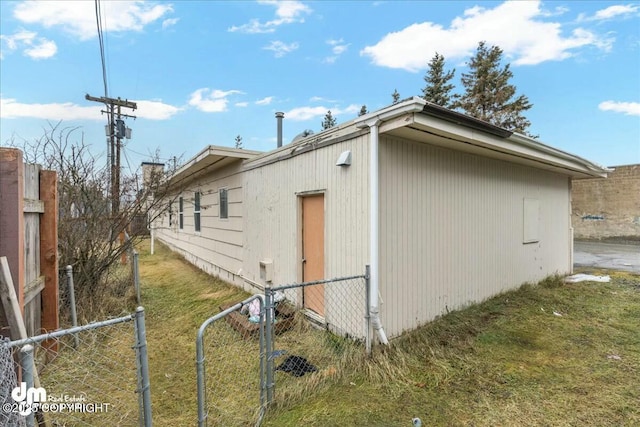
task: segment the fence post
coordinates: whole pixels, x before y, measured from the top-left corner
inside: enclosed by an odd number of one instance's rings
[[[142,397],[142,403],[144,427],[152,427],[152,417],[150,391],[150,384],[148,364],[145,319],[144,308],[140,306],[136,308],[135,316],[136,336],[136,350],[139,369],[138,374],[140,388],[138,391]]]
[[[27,344],[20,349],[20,364],[22,371],[22,380],[26,385],[27,396],[33,393],[31,390],[34,386],[34,348],[31,344]],[[35,415],[33,411],[30,411],[28,415],[26,415],[26,423],[27,427],[35,427]],[[25,400],[22,404],[30,405],[34,402],[27,400],[25,395]],[[25,406],[26,409],[29,409],[29,406]]]
[[[265,379],[265,362],[267,351],[266,351],[265,328],[265,302],[262,298],[258,298],[260,305],[259,339],[260,365],[260,401],[261,409],[260,420],[262,419],[266,406],[266,386],[267,382]]]
[[[366,303],[365,312],[365,317],[366,329],[365,338],[366,354],[370,355],[372,350],[371,337],[371,329],[370,306],[370,266],[366,264],[365,269],[365,305]]]
[[[68,288],[70,305],[72,326],[77,328],[77,314],[76,309],[75,294],[73,274],[73,269],[71,265],[67,265],[65,268],[67,277]],[[74,348],[79,348],[79,339],[77,334],[73,334],[74,338]]]
[[[273,338],[272,324],[273,320],[272,318],[273,310],[273,296],[271,288],[267,285],[265,288],[265,299],[264,306],[265,314],[264,318],[265,326],[265,340],[266,380],[266,405],[268,406],[272,402],[274,390],[274,383]]]
[[[140,284],[139,273],[139,254],[137,250],[133,250],[133,263],[132,261],[133,266],[134,286],[136,292],[137,304],[141,304]]]
[[[206,398],[204,352],[204,332],[208,323],[204,323],[200,328],[197,335],[196,344],[196,360],[197,382],[198,413],[198,427],[206,427],[206,416],[205,412]]]

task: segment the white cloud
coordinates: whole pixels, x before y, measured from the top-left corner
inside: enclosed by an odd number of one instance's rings
[[[238,102],[234,104],[236,107],[248,107],[249,103],[247,102]]]
[[[374,64],[386,67],[403,69],[414,72],[425,68],[428,60],[437,51],[447,59],[456,62],[468,57],[475,51],[479,41],[486,41],[488,45],[496,45],[503,49],[506,57],[515,65],[532,65],[551,60],[562,60],[574,55],[574,50],[583,47],[592,46],[609,51],[613,42],[613,38],[600,36],[584,28],[576,28],[570,35],[562,35],[562,23],[545,21],[549,14],[542,10],[540,1],[514,1],[503,3],[491,9],[478,6],[465,10],[463,16],[457,17],[447,27],[431,22],[424,22],[411,25],[399,31],[387,34],[375,45],[366,47],[359,53],[363,56],[369,56]]]
[[[335,118],[336,117],[341,114],[353,114],[359,111],[361,107],[353,104],[343,109],[338,107],[329,108],[324,106],[309,107],[309,106],[295,108],[285,113],[285,117],[289,120],[294,121],[304,121],[318,117],[322,117],[330,110]]]
[[[325,42],[332,47],[332,51],[333,55],[325,57],[323,60],[323,62],[331,64],[335,63],[339,56],[346,52],[350,44],[345,44],[343,39],[336,40],[334,39],[330,39]]]
[[[601,102],[598,106],[599,109],[603,111],[611,111],[626,114],[624,115],[640,116],[640,103],[636,102],[621,102],[608,100],[608,101]]]
[[[274,56],[277,58],[283,57],[285,55],[298,49],[299,45],[297,42],[292,42],[294,43],[287,44],[281,41],[273,41],[268,45],[262,48],[265,50],[269,50],[274,52]]]
[[[337,102],[336,100],[333,100],[317,96],[314,96],[309,99],[310,102],[322,102],[331,103],[333,104]]]
[[[47,104],[33,103],[30,104],[17,102],[17,100],[12,98],[0,98],[0,117],[5,119],[26,118],[32,118],[56,121],[63,120],[104,120],[104,116],[101,112],[104,106],[83,106],[69,102],[65,103],[45,103]],[[157,101],[151,101],[141,100],[136,102],[138,107],[134,114],[139,118],[143,118],[153,120],[165,120],[170,118],[183,109]]]
[[[335,40],[331,39],[326,42],[326,43],[332,46],[332,52],[337,55],[339,55],[345,52],[348,48],[349,44],[345,44],[343,40],[344,39]]]
[[[23,49],[23,53],[33,59],[44,59],[52,57],[57,53],[57,46],[55,42],[42,37],[38,37],[36,32],[21,30],[11,35],[0,35],[0,40],[4,43],[4,48],[0,52],[0,58],[4,59],[5,48],[8,51],[14,51],[18,49]]]
[[[82,40],[86,40],[97,36],[95,12],[95,4],[91,1],[21,1],[14,9],[13,13],[15,18],[24,23],[31,24],[40,24],[46,28],[59,27]],[[103,30],[109,32],[142,31],[145,26],[158,20],[174,10],[171,4],[155,4],[138,1],[112,1],[102,2]]]
[[[299,23],[303,23],[304,19],[303,15],[311,13],[311,8],[299,1],[287,1],[267,0],[257,1],[261,4],[276,6],[275,19],[264,22],[261,22],[257,19],[251,19],[248,23],[238,26],[233,26],[228,29],[229,32],[239,32],[251,34],[267,33],[271,33],[275,32],[276,28],[284,24]]]
[[[170,19],[165,19],[162,23],[162,29],[164,30],[176,24],[179,20],[179,18],[168,18]]]
[[[136,109],[134,114],[139,118],[142,118],[152,120],[167,120],[184,109],[172,105],[163,103],[164,102],[153,100],[137,100],[136,103],[138,108]]]
[[[255,104],[258,105],[268,105],[272,102],[274,97],[273,96],[269,96],[259,100],[255,101]]]
[[[237,94],[242,94],[243,92],[236,90],[223,91],[219,90],[212,90],[208,88],[202,88],[193,92],[190,97],[189,104],[201,111],[206,112],[222,112],[227,111],[227,108],[229,100],[227,99],[230,95]]]
[[[640,6],[636,5],[629,4],[627,5],[616,5],[610,6],[604,9],[599,10],[592,16],[588,16],[582,13],[578,18],[578,22],[585,21],[595,21],[606,20],[618,17],[625,17],[631,15],[636,15],[640,10]]]
[[[50,40],[39,40],[38,44],[34,44],[30,47],[25,49],[24,54],[34,59],[44,59],[52,57],[57,53],[57,47],[56,43]]]
[[[37,103],[29,104],[17,102],[17,99],[7,98],[0,98],[0,117],[5,119],[24,118],[33,118],[49,120],[105,120],[100,111],[102,106],[82,106],[68,102],[69,103],[57,103],[41,104]]]

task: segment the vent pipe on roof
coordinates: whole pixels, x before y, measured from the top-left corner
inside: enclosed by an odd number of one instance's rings
[[[277,146],[278,148],[282,147],[283,136],[282,131],[282,125],[284,116],[284,112],[277,112],[276,111],[275,116],[277,120]]]

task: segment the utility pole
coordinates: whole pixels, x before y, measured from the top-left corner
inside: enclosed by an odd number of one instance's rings
[[[103,103],[106,107],[106,111],[103,110],[100,112],[108,114],[109,144],[108,156],[110,159],[110,179],[111,207],[112,215],[117,215],[119,211],[120,199],[120,158],[121,140],[125,135],[126,131],[122,117],[132,118],[136,119],[136,116],[121,113],[121,107],[129,108],[133,110],[137,110],[137,103],[119,98],[99,97],[94,97],[86,94],[85,99],[90,101]]]

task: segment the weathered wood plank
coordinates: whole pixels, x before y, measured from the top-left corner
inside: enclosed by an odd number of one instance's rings
[[[14,340],[28,338],[19,302],[15,290],[8,263],[7,258],[3,256],[0,259],[0,296],[1,302],[11,329],[11,339]],[[39,424],[46,426],[50,425],[47,418],[46,413],[40,413],[38,418]],[[39,377],[37,367],[33,366],[34,387],[40,387]]]
[[[40,270],[45,279],[45,285],[42,295],[42,308],[41,327],[46,331],[53,331],[59,329],[59,290],[58,261],[58,211],[57,188],[57,176],[56,171],[42,170],[40,174],[40,199],[44,202],[45,212],[40,218]],[[47,342],[43,345],[56,344],[53,350],[57,351],[57,340],[52,343]]]
[[[33,299],[37,296],[39,296],[41,292],[45,286],[45,280],[44,276],[39,276],[38,278],[30,283],[25,287],[25,291],[24,300],[26,305]],[[39,333],[39,330],[34,332]]]
[[[24,281],[25,286],[35,280],[40,276],[40,214],[34,213],[24,213],[24,262],[25,266]]]
[[[23,156],[21,150],[10,148],[0,148],[0,206],[3,206],[0,210],[0,256],[6,256],[15,287],[15,291],[20,307],[25,307],[23,298],[24,292],[25,273],[24,250],[24,217],[23,210],[24,188],[24,173]],[[0,322],[8,326],[4,316],[0,316]]]
[[[6,256],[0,258],[0,297],[5,314],[10,328],[12,340],[27,338],[27,335],[23,318],[21,305],[15,291],[14,285]]]
[[[24,201],[23,208],[23,212],[26,213],[45,213],[44,202],[40,200],[30,199],[25,198]]]

